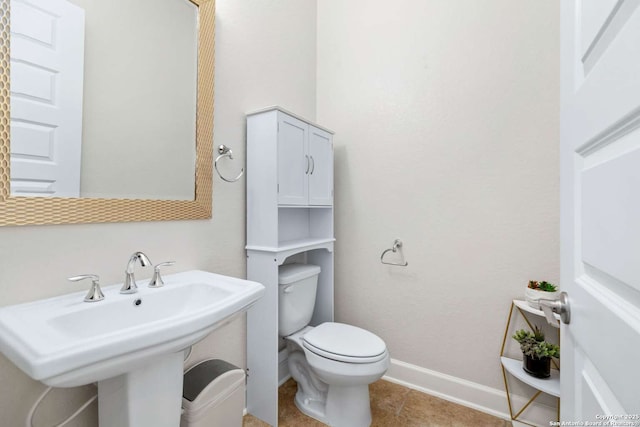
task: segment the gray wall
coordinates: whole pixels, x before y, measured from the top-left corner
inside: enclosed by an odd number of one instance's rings
[[[497,359],[511,299],[523,296],[528,279],[559,280],[559,166],[558,162],[559,102],[559,10],[556,1],[397,0],[393,4],[380,0],[323,0],[318,3],[318,122],[336,131],[335,143],[336,163],[336,319],[370,329],[385,339],[393,359],[490,387],[502,389],[502,377]],[[378,259],[397,237],[403,239],[408,268],[383,266]]]

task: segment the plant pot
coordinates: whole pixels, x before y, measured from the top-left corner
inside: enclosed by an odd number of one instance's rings
[[[528,356],[525,355],[523,361],[523,369],[529,374],[537,378],[546,378],[550,377],[551,357],[544,357],[539,359]]]
[[[550,300],[558,299],[560,295],[560,291],[549,292],[536,289],[532,289],[527,287],[525,290],[525,299],[530,307],[537,309],[540,309],[539,302],[538,300],[543,299],[552,299]]]

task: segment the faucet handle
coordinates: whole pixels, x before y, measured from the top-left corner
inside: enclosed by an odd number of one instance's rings
[[[85,274],[68,278],[68,280],[73,282],[80,281],[86,279],[92,279],[92,284],[87,294],[84,299],[85,302],[95,302],[100,301],[104,299],[104,295],[101,290],[99,283],[99,276],[94,274]]]
[[[148,287],[153,288],[158,288],[163,286],[164,285],[164,281],[162,279],[160,272],[160,267],[165,266],[171,266],[175,264],[175,261],[166,261],[168,262],[164,262],[160,263],[154,267],[154,272],[153,276],[148,285]]]

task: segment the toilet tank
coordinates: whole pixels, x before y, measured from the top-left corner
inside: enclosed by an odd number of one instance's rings
[[[279,316],[279,335],[284,337],[292,334],[308,325],[311,319],[314,310],[318,277],[321,270],[319,266],[314,265],[293,263],[295,264],[286,264],[279,267],[279,287],[278,291],[279,297],[278,318]]]

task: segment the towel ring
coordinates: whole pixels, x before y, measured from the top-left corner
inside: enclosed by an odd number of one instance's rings
[[[383,264],[391,265],[396,266],[408,266],[408,261],[407,263],[401,250],[402,246],[402,241],[399,239],[395,239],[392,248],[386,249],[381,255],[380,259]],[[388,252],[394,252],[392,253],[400,252],[401,260],[403,260],[399,263],[385,261],[384,258]]]
[[[228,157],[229,159],[233,160],[232,150],[228,147],[224,145],[219,145],[218,150],[219,156],[217,156],[214,162],[214,166],[216,171],[222,180],[232,183],[238,181],[244,173],[244,168],[241,168],[240,172],[235,178],[231,179],[225,178],[221,173],[218,168],[217,163],[220,159],[224,157]]]

